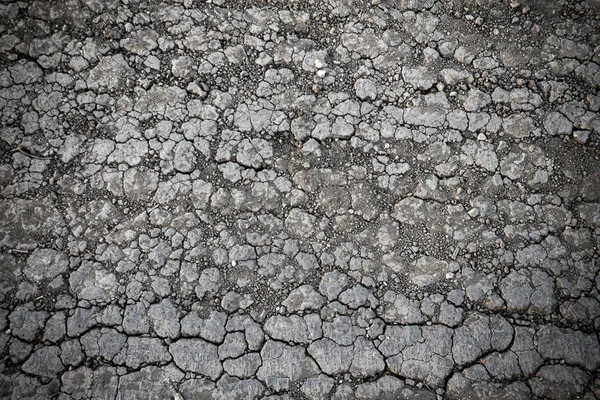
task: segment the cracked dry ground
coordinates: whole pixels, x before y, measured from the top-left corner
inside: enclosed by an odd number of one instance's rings
[[[257,1],[63,0],[4,2],[0,5],[0,398],[5,399],[534,399],[599,398],[600,255],[600,1],[391,0]]]

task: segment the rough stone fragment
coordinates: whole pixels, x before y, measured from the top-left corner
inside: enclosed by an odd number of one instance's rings
[[[192,200],[195,207],[199,209],[205,209],[208,204],[213,191],[213,187],[212,183],[201,180],[195,180],[192,185],[192,194],[193,192]]]
[[[309,314],[304,316],[304,319],[307,325],[308,333],[308,337],[310,341],[318,339],[322,337],[322,320],[318,314]]]
[[[228,359],[223,362],[223,367],[226,373],[232,376],[244,379],[253,377],[260,366],[261,366],[262,362],[260,355],[257,353],[249,353],[247,354],[235,359]]]
[[[184,173],[189,173],[193,171],[196,165],[196,151],[192,143],[184,140],[178,143],[173,150],[173,163],[175,170]]]
[[[149,332],[150,326],[146,307],[143,303],[139,302],[131,305],[128,305],[125,309],[124,316],[122,324],[124,331],[129,334],[141,334]]]
[[[247,345],[243,333],[239,332],[231,332],[226,335],[222,344],[219,346],[218,351],[219,358],[222,360],[226,359],[235,358],[242,356],[246,350]]]
[[[308,310],[319,310],[325,302],[325,298],[318,293],[311,285],[304,285],[292,291],[282,303],[286,307],[289,312],[303,311]]]
[[[100,329],[94,329],[86,333],[81,337],[80,341],[87,357],[101,357],[106,360],[112,360],[125,346],[127,342],[127,336],[113,329],[107,328]]]
[[[257,375],[258,379],[264,382],[268,387],[277,392],[289,390],[293,383],[318,375],[320,371],[316,363],[310,358],[306,357],[304,348],[296,346],[289,346],[279,342],[270,340],[265,343],[261,352],[261,356],[263,363],[259,369]]]
[[[111,272],[99,263],[91,263],[89,262],[84,264],[70,275],[69,281],[71,290],[78,298],[87,300],[106,301],[112,300],[116,292],[117,286],[117,279],[115,274]]]
[[[435,257],[425,256],[418,259],[415,263],[413,271],[409,275],[412,282],[421,287],[428,285],[444,277],[450,270],[449,263],[445,261],[436,259]]]
[[[180,322],[181,330],[181,335],[188,337],[194,337],[198,336],[203,325],[204,321],[197,312],[192,311],[182,318]]]
[[[85,355],[82,350],[81,346],[78,340],[69,340],[63,342],[60,347],[61,349],[61,359],[64,365],[69,366],[77,366],[81,364],[85,359]]]
[[[353,346],[340,346],[330,339],[325,338],[311,343],[308,348],[308,352],[315,360],[323,372],[329,375],[337,375],[349,372],[353,356]]]
[[[555,111],[548,113],[544,119],[543,125],[547,133],[551,135],[570,135],[572,131],[573,127],[572,123],[565,116],[558,112]]]
[[[152,50],[158,46],[157,40],[158,38],[158,33],[152,29],[136,31],[130,34],[130,37],[121,40],[120,45],[126,50],[141,56],[148,56]]]
[[[11,362],[16,364],[21,363],[29,358],[34,347],[30,344],[17,339],[13,340],[8,349],[8,353],[10,357]]]
[[[161,339],[144,337],[129,337],[127,343],[127,347],[125,359],[125,363],[128,367],[136,369],[143,365],[166,363],[172,360],[167,347]]]
[[[362,378],[375,376],[384,371],[385,367],[384,359],[380,352],[376,349],[371,341],[369,341],[363,337],[359,337],[354,343],[354,347],[352,363],[350,369],[350,373],[355,377]]]
[[[51,249],[37,249],[27,258],[27,265],[23,271],[28,278],[37,281],[44,279],[52,279],[66,271],[68,269],[69,263],[68,257],[64,253]]]
[[[28,376],[24,374],[18,373],[13,376],[11,384],[12,398],[19,399],[43,399],[54,398],[60,394],[60,382],[56,379],[46,379],[47,384],[42,384],[37,377]]]
[[[148,145],[145,140],[137,139],[130,139],[123,143],[117,143],[114,150],[107,156],[106,162],[111,163],[126,163],[131,167],[139,165],[148,153]]]
[[[518,381],[510,383],[500,383],[492,382],[484,367],[479,364],[474,365],[474,366],[467,368],[462,372],[455,373],[448,381],[447,390],[446,394],[449,400],[463,400],[474,398],[482,399],[485,398],[492,398],[516,400],[526,400],[531,398],[531,392],[528,386],[523,382]]]
[[[181,56],[176,58],[171,61],[171,70],[174,77],[181,78],[185,78],[193,73],[195,68],[195,64],[192,58],[188,56]]]
[[[429,71],[426,67],[420,66],[413,68],[404,66],[402,69],[402,76],[405,81],[413,86],[414,88],[422,90],[427,90],[431,88],[436,82],[435,76]]]
[[[94,396],[97,398],[116,398],[117,394],[117,389],[119,378],[114,367],[100,367],[93,370],[85,366],[79,368],[67,371],[61,376],[62,385],[61,390],[66,393],[77,399],[90,398]]]
[[[495,152],[491,150],[482,149],[478,151],[475,155],[475,164],[485,169],[490,172],[495,172],[499,164],[497,156]]]
[[[378,347],[378,350],[386,357],[394,356],[400,353],[409,345],[417,341],[421,337],[421,333],[419,327],[415,325],[407,326],[389,325],[386,326],[384,335],[382,341]]]
[[[161,116],[164,116],[172,120],[181,120],[183,116],[180,111],[185,108],[184,104],[187,94],[185,90],[175,86],[164,86],[154,85],[138,99],[134,106],[134,110],[141,113],[155,113]]]
[[[265,391],[264,385],[256,379],[240,379],[226,375],[224,375],[217,383],[217,390],[213,392],[212,397],[207,396],[207,398],[218,400],[228,400],[233,398],[238,399],[254,399],[263,398],[262,396]]]
[[[211,342],[216,343],[221,343],[226,333],[225,329],[225,325],[227,318],[227,314],[217,311],[212,311],[208,317],[203,322],[202,326],[200,330],[200,336],[205,339]]]
[[[538,350],[541,356],[547,359],[563,359],[569,364],[579,366],[591,371],[597,369],[600,364],[600,344],[596,335],[592,334],[586,334],[580,331],[562,330],[557,327],[550,325],[544,325],[538,332]]]
[[[49,234],[59,227],[65,226],[64,218],[54,205],[54,201],[49,198],[37,200],[12,199],[0,201],[0,218],[3,222],[0,226],[0,245],[10,248],[15,248],[18,246],[24,246],[21,248],[34,248],[39,245],[37,238],[40,233]]]
[[[236,45],[238,46],[231,46],[225,49],[224,51],[225,55],[230,63],[239,64],[246,60],[247,56],[247,55],[245,51],[244,46],[240,45]]]
[[[101,89],[114,90],[123,86],[124,80],[134,71],[125,60],[122,54],[117,54],[113,56],[105,56],[100,61],[91,71],[87,79],[87,84],[88,88],[93,90]]]
[[[321,280],[319,287],[319,291],[331,301],[337,298],[340,293],[350,285],[350,281],[347,275],[342,273],[338,271],[332,271],[324,274]]]
[[[189,371],[209,377],[213,381],[217,379],[221,374],[223,369],[217,353],[217,346],[200,339],[181,339],[169,345],[169,350],[173,357],[173,360],[178,367],[185,371]]]
[[[491,101],[491,97],[486,93],[478,89],[471,89],[467,94],[464,100],[463,105],[464,109],[470,112],[477,111],[487,106]]]
[[[156,333],[159,337],[175,339],[180,335],[180,324],[178,314],[178,310],[170,299],[164,299],[158,304],[151,305],[148,311],[148,316],[150,319]]]
[[[508,351],[503,353],[494,352],[486,356],[481,360],[481,364],[485,366],[487,371],[495,378],[504,381],[508,381],[519,377],[522,373],[522,372],[519,366],[518,357],[513,351]]]
[[[415,386],[411,386],[405,385],[403,381],[395,377],[389,375],[385,375],[375,381],[371,382],[363,383],[357,386],[356,391],[356,399],[362,400],[375,399],[416,400],[432,400],[436,399],[436,395],[434,391],[426,388],[419,388]]]
[[[373,29],[370,28],[365,30],[359,35],[352,33],[342,34],[341,39],[343,45],[351,51],[355,51],[368,58],[373,59],[388,50],[388,46]]]
[[[252,305],[254,301],[251,294],[242,295],[234,291],[228,291],[223,297],[221,301],[221,307],[225,310],[231,313],[236,311],[240,309],[245,309]]]
[[[24,372],[35,375],[48,378],[54,378],[65,369],[60,357],[61,349],[57,346],[47,346],[41,348],[34,352],[28,360],[21,367]]]
[[[66,315],[62,312],[58,312],[50,317],[46,323],[44,333],[44,339],[53,342],[57,342],[61,341],[66,333]]]
[[[440,306],[438,320],[442,324],[452,327],[459,325],[463,320],[463,309],[456,307],[448,302],[444,301]]]
[[[490,349],[491,333],[489,329],[489,319],[483,315],[477,314],[473,314],[466,319],[461,327],[456,329],[453,340],[453,357],[457,364],[462,365],[473,361]]]
[[[240,320],[235,321],[230,318],[226,327],[227,331],[244,331],[245,336],[248,347],[251,351],[257,351],[261,349],[263,344],[265,340],[265,336],[263,331],[260,325],[249,317],[247,317]]]
[[[216,268],[208,268],[203,270],[199,279],[198,284],[195,289],[196,296],[201,299],[208,295],[212,295],[216,294],[220,287],[220,271]]]
[[[118,391],[116,395],[116,400],[137,400],[160,399],[176,399],[175,384],[183,380],[184,374],[176,368],[171,365],[164,367],[149,366],[137,371],[119,377]]]
[[[527,310],[530,305],[530,300],[533,293],[533,290],[531,282],[529,278],[515,270],[514,270],[500,282],[500,289],[501,293],[507,304],[508,309],[511,310],[523,311]]]
[[[123,176],[123,188],[125,196],[126,196],[132,200],[146,200],[151,198],[158,187],[158,173],[148,170],[144,171],[139,169],[133,168],[126,171]]]
[[[312,236],[316,228],[316,217],[302,210],[297,208],[290,209],[290,211],[285,221],[286,228],[293,234],[302,237],[306,238]]]
[[[388,367],[392,373],[409,378],[421,380],[433,387],[440,387],[444,385],[446,377],[450,375],[454,366],[451,353],[452,343],[452,329],[439,325],[433,325],[421,328],[419,334],[410,337],[404,349],[396,355],[388,358],[386,362]]]
[[[419,308],[419,300],[409,300],[406,296],[389,291],[384,297],[385,302],[384,311],[382,317],[387,323],[405,323],[409,324],[422,323],[426,320]]]
[[[314,378],[310,378],[306,380],[300,388],[300,389],[309,399],[314,400],[324,400],[330,398],[330,393],[333,388],[335,382],[333,378],[326,376],[322,374]]]
[[[338,315],[333,318],[332,322],[326,321],[322,323],[324,337],[330,338],[337,343],[343,345],[352,345],[356,339],[364,330],[353,325],[350,316]]]
[[[450,106],[446,97],[443,93],[438,93],[434,94],[428,94],[414,101],[414,105],[406,108],[404,112],[404,121],[408,124],[419,126],[432,127],[434,128],[442,126],[446,120],[446,115],[449,110]]]
[[[257,169],[264,167],[267,162],[270,162],[270,160],[273,155],[273,151],[271,143],[263,139],[257,138],[245,139],[238,145],[236,157],[236,161],[241,165]]]
[[[327,57],[327,51],[311,51],[307,52],[302,62],[302,68],[310,72],[314,72],[320,69],[327,67],[326,59]]]
[[[588,142],[590,138],[591,132],[586,130],[577,130],[573,132],[573,138],[577,143],[582,144],[582,145],[587,143]]]
[[[586,387],[589,383],[590,379],[589,375],[578,368],[566,365],[548,365],[541,368],[533,378],[529,379],[528,383],[532,389],[534,395],[544,398],[556,400],[571,398],[576,398],[582,395]]]
[[[375,100],[377,96],[377,86],[373,81],[369,79],[365,79],[361,78],[356,81],[354,86],[355,90],[356,96],[362,100],[368,100],[366,99]]]
[[[15,336],[26,341],[32,341],[42,333],[46,322],[49,317],[48,313],[41,311],[36,311],[25,305],[19,306],[9,315],[10,329]]]
[[[207,379],[203,378],[196,378],[192,379],[187,379],[182,382],[179,387],[179,392],[181,396],[185,399],[211,399],[213,398],[212,394],[216,391],[215,390],[216,385],[212,382]]]
[[[357,285],[341,293],[339,297],[339,301],[344,304],[353,309],[356,309],[363,306],[368,307],[375,308],[379,303],[377,299],[374,296],[368,289],[361,285]]]
[[[17,84],[31,84],[37,82],[43,75],[43,71],[36,63],[29,61],[22,60],[9,67],[10,74],[14,83]]]
[[[271,338],[288,342],[308,344],[308,331],[306,323],[303,318],[296,315],[291,315],[290,317],[278,316],[277,315],[267,319],[264,326],[264,330]]]
[[[441,70],[439,74],[443,82],[448,85],[454,85],[461,82],[472,83],[474,79],[473,75],[469,72],[465,70],[457,70],[449,68]]]
[[[514,114],[509,117],[504,119],[503,124],[503,129],[507,134],[516,138],[522,139],[530,136],[533,131],[535,127],[534,121],[529,117],[523,114]]]

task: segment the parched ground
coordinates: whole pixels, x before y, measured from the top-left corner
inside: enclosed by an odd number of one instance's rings
[[[600,113],[600,1],[384,0],[259,1],[59,0],[0,3],[0,399],[407,399],[600,399]]]

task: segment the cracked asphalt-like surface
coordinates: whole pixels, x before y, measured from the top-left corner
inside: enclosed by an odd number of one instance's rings
[[[259,1],[60,0],[3,2],[0,7],[0,399],[8,399],[512,399],[600,399],[600,159],[600,1],[385,0]]]

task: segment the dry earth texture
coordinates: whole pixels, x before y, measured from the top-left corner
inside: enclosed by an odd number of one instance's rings
[[[600,399],[600,160],[600,1],[382,0],[259,1],[60,0],[0,3],[0,398],[77,400],[220,399]]]

